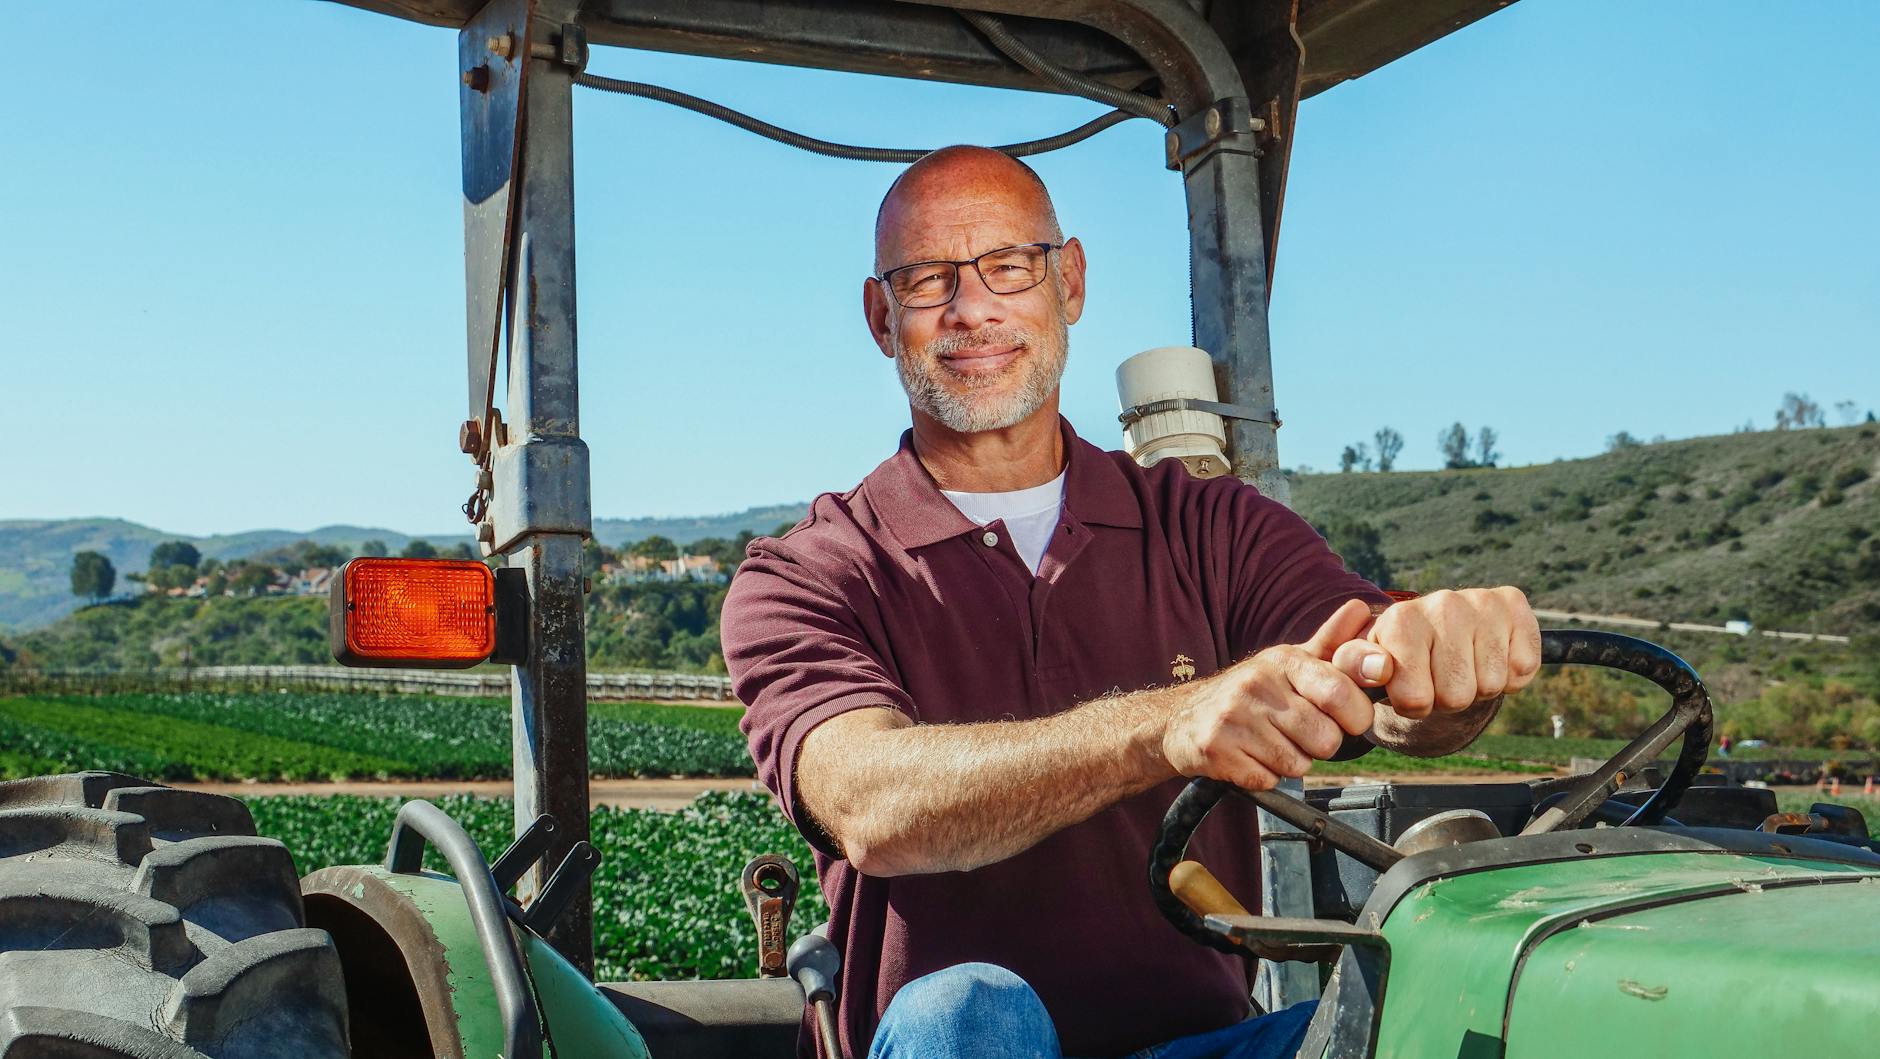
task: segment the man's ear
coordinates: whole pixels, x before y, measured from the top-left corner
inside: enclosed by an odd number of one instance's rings
[[[873,276],[864,280],[863,295],[865,318],[871,334],[883,354],[891,359],[895,356],[892,333],[891,314],[893,308],[880,283]]]
[[[1059,252],[1061,289],[1066,324],[1075,324],[1080,317],[1085,298],[1086,260],[1082,244],[1075,238],[1069,238]]]

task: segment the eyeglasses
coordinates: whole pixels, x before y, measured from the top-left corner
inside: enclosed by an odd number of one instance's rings
[[[996,249],[966,261],[926,261],[898,267],[876,277],[886,287],[898,304],[906,308],[927,308],[943,306],[951,302],[958,292],[961,266],[972,265],[989,291],[1002,295],[1016,294],[1039,285],[1047,277],[1049,253],[1064,245],[1042,242]]]

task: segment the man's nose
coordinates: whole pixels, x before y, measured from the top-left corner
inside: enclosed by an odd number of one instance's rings
[[[947,305],[942,322],[945,327],[972,330],[1002,320],[1004,299],[987,287],[977,268],[971,265],[964,265],[959,268],[958,288],[952,301]]]

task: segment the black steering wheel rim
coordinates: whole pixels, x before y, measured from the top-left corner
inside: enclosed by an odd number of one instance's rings
[[[1639,638],[1592,630],[1548,630],[1541,633],[1542,664],[1567,663],[1618,669],[1644,677],[1672,695],[1672,708],[1568,792],[1558,803],[1539,814],[1521,834],[1539,834],[1580,823],[1628,778],[1649,763],[1677,737],[1683,740],[1674,768],[1658,791],[1625,820],[1625,826],[1649,826],[1661,823],[1690,786],[1706,761],[1712,733],[1712,709],[1708,694],[1695,670],[1671,651]],[[1206,815],[1229,793],[1248,794],[1226,781],[1197,777],[1173,800],[1159,829],[1149,862],[1149,888],[1158,909],[1179,931],[1207,947],[1234,954],[1255,955],[1208,925],[1174,895],[1169,884],[1170,873],[1183,858],[1190,840]],[[1270,790],[1252,797],[1263,803],[1286,802],[1284,815],[1297,825],[1307,815],[1320,822],[1317,827],[1301,828],[1382,871],[1389,865],[1378,863],[1374,849],[1346,849],[1330,816],[1300,800]]]

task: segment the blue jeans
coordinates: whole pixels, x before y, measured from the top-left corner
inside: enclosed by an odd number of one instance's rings
[[[1039,997],[1026,982],[1009,970],[988,963],[968,963],[950,967],[912,981],[899,990],[884,1013],[868,1053],[868,1059],[1063,1059],[1056,1030]],[[1176,1039],[1135,1053],[1136,1059],[1294,1059],[1316,1005],[1314,1000],[1211,1032]]]

